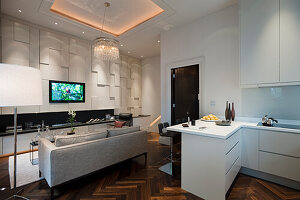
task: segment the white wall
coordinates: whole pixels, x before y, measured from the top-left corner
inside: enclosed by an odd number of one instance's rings
[[[161,36],[161,105],[162,121],[171,120],[170,105],[170,85],[167,66],[171,63],[192,60],[196,60],[190,58],[198,58],[203,61],[202,82],[202,116],[211,113],[224,116],[225,104],[226,101],[235,102],[236,115],[243,117],[261,117],[267,114],[278,119],[300,120],[300,86],[291,86],[271,88],[240,89],[239,72],[239,14],[238,5],[235,5],[207,16],[192,23],[164,33]]]
[[[202,105],[202,114],[213,113],[219,115],[223,115],[225,108],[225,100],[234,101],[238,116],[240,113],[240,107],[241,91],[239,87],[239,33],[238,6],[235,5],[219,12],[209,15],[190,24],[166,32],[161,35],[161,107],[162,121],[171,121],[170,104],[170,89],[171,85],[170,81],[166,81],[169,73],[168,67],[170,63],[179,62],[199,57],[203,60],[201,81],[202,83],[201,88],[202,96],[200,101]]]
[[[58,32],[39,26],[8,16],[1,16],[2,22],[1,26],[2,30],[2,63],[16,64],[38,68],[41,70],[43,82],[43,91],[44,105],[40,106],[22,107],[18,109],[18,113],[45,112],[50,112],[67,111],[69,108],[75,110],[104,109],[115,109],[115,113],[122,112],[131,112],[135,115],[141,114],[141,61],[135,58],[121,55],[119,60],[109,63],[93,57],[92,52],[92,41],[88,41],[66,34]],[[78,82],[86,82],[86,103],[61,104],[49,103],[49,80],[58,80]],[[7,108],[2,108],[0,114],[11,114],[13,109]]]
[[[161,106],[160,73],[160,56],[156,56],[156,57],[147,58],[143,60],[142,61],[142,113],[145,114],[150,114],[151,116],[151,122],[152,122],[160,116],[161,112]],[[160,121],[160,120],[156,123],[151,127],[150,127],[149,131],[154,132],[158,132],[158,128],[157,125]]]

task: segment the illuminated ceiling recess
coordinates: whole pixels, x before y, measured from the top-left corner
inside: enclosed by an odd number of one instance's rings
[[[124,33],[145,22],[164,12],[165,11],[151,0],[114,0],[112,5],[109,10],[109,14],[108,19],[109,19],[103,28],[101,23],[103,19],[103,15],[105,8],[103,5],[103,1],[87,0],[54,0],[50,10],[62,16],[89,26],[94,28],[105,32],[117,37]]]
[[[101,37],[101,34],[100,37],[95,39],[93,46],[94,50],[94,56],[103,59],[101,60],[111,61],[115,60],[119,58],[119,43],[117,40],[105,37]],[[103,33],[102,32],[104,25],[106,12],[106,8],[110,7],[110,3],[106,2],[104,4],[105,7],[101,33]]]

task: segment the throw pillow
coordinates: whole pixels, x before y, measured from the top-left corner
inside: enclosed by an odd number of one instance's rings
[[[127,121],[117,121],[116,119],[115,124],[115,126],[113,127],[118,128],[122,128],[126,122]]]
[[[108,137],[111,137],[124,134],[135,132],[140,131],[140,126],[136,126],[132,127],[119,128],[109,129],[108,132]]]

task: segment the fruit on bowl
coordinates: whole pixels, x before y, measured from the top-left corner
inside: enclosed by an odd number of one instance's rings
[[[201,119],[201,120],[210,121],[215,121],[219,120],[219,118],[212,114],[208,114],[210,115],[203,116]]]

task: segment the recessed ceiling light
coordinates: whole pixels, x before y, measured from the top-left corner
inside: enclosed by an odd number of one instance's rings
[[[142,58],[143,58],[143,56],[139,56]]]
[[[130,54],[130,51],[128,51],[128,54]]]
[[[17,11],[20,13],[23,11],[20,9]]]
[[[82,33],[83,34],[85,34],[84,30]]]
[[[125,45],[122,44],[119,46],[123,47]]]
[[[58,25],[58,23],[56,22],[53,24]]]
[[[7,188],[1,188],[0,191],[3,191]]]
[[[160,43],[160,40],[156,41],[159,43]]]

